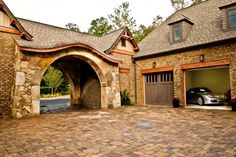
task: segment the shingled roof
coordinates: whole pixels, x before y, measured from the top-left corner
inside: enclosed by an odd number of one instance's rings
[[[80,43],[91,47],[101,52],[104,52],[112,46],[112,45],[122,33],[126,28],[122,28],[118,30],[112,32],[104,36],[100,37],[90,35],[86,33],[75,32],[70,30],[59,27],[49,25],[41,23],[23,19],[18,18],[18,20],[25,29],[33,36],[33,40],[32,41],[28,41],[23,39],[18,39],[17,42],[18,43],[20,47],[26,48],[37,49],[49,49],[56,48],[62,46]]]
[[[219,7],[228,5],[236,2],[236,0],[209,0],[204,2],[197,5],[186,8],[176,12],[172,15],[149,35],[142,41],[139,44],[140,51],[135,55],[134,59],[146,57],[154,55],[169,53],[178,50],[197,46],[224,40],[235,39],[236,37],[236,30],[230,31],[222,31],[222,22],[221,11]],[[186,40],[176,43],[170,43],[170,27],[168,24],[178,21],[184,17],[187,17],[194,24]]]

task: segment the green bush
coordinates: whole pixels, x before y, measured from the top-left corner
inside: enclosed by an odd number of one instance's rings
[[[132,105],[131,100],[129,96],[129,94],[127,90],[122,91],[120,92],[121,98],[121,105],[130,105],[128,106]]]

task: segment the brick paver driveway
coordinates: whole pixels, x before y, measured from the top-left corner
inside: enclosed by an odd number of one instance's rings
[[[112,157],[127,156],[135,157],[142,156],[156,156],[160,157],[169,156],[192,156],[201,157],[205,156],[224,157],[234,157],[236,153],[236,113],[228,111],[213,111],[195,110],[191,109],[187,110],[168,108],[163,108],[152,106],[146,107],[124,107],[114,110],[106,110],[70,112],[64,113],[43,115],[39,117],[17,120],[0,120],[0,156],[27,156],[31,157],[38,156],[47,156],[51,157],[58,156],[95,156],[93,157],[108,156]]]

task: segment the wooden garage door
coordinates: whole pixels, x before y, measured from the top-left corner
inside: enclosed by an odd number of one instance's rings
[[[173,95],[173,72],[166,72],[164,73],[156,73],[145,75],[145,98],[146,104],[151,104],[156,105],[154,104],[161,105],[169,105],[172,103]]]

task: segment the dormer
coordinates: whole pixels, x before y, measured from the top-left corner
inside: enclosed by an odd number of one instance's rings
[[[233,3],[223,6],[219,7],[220,11],[221,9],[222,26],[224,31],[226,31],[235,30],[236,28],[236,2],[234,3]]]
[[[188,36],[191,31],[192,27],[194,24],[189,18],[185,17],[184,17],[180,19],[169,23],[168,24],[170,27],[170,42],[173,43],[181,42],[187,39]]]

